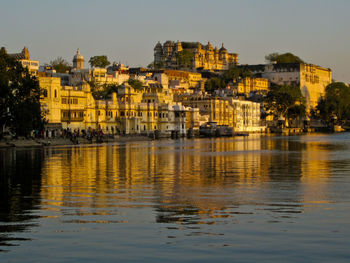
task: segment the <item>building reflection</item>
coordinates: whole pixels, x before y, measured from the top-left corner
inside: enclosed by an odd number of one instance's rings
[[[215,218],[234,218],[238,214],[247,212],[244,206],[251,205],[258,205],[273,212],[302,213],[305,200],[314,198],[307,191],[316,187],[319,179],[316,175],[319,168],[329,171],[329,164],[326,160],[328,152],[317,150],[317,145],[290,140],[286,138],[252,136],[248,138],[230,138],[166,141],[156,141],[127,143],[122,145],[67,148],[51,148],[45,150],[46,161],[43,167],[42,188],[42,204],[44,208],[75,215],[99,215],[108,214],[112,208],[151,207],[157,211],[156,222],[173,222],[194,224],[215,222]],[[274,192],[281,193],[281,187],[284,188],[283,196],[273,194]],[[317,188],[319,193],[325,189]],[[286,206],[286,201],[293,206]],[[311,159],[311,163],[304,160]]]
[[[329,203],[329,178],[336,166],[348,165],[332,159],[333,150],[340,152],[344,150],[342,144],[335,144],[326,137],[316,138],[305,136],[293,138],[249,136],[248,138],[231,138],[129,142],[124,144],[74,147],[50,147],[42,149],[29,149],[0,151],[0,251],[23,240],[20,232],[31,230],[37,221],[37,217],[59,217],[62,223],[116,223],[138,220],[135,216],[139,208],[148,209],[146,214],[152,216],[155,222],[175,224],[198,229],[200,224],[236,223],[243,214],[255,219],[262,218],[276,222],[297,216],[311,207]]]

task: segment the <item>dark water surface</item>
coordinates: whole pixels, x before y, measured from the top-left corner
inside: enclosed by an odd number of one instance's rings
[[[239,138],[152,141],[109,145],[0,150],[0,262],[190,262],[350,262],[350,133],[329,135],[310,135],[290,137],[266,137],[254,136]]]

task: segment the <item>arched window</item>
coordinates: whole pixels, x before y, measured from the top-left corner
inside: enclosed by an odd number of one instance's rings
[[[54,90],[54,97],[57,98],[57,90]]]

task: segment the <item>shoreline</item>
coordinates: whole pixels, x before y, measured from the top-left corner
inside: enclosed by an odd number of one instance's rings
[[[74,143],[71,139],[67,138],[63,138],[37,139],[32,138],[28,139],[24,138],[14,139],[4,139],[0,140],[0,150],[7,149],[37,148],[55,146],[70,146],[98,144],[102,145],[110,143],[118,143],[138,141],[149,141],[167,139],[171,139],[171,137],[164,137],[156,138],[147,136],[137,135],[139,136],[127,135],[123,136],[117,135],[113,137],[102,138],[104,140],[100,142],[95,139],[91,141],[85,138],[77,138],[78,143]],[[273,133],[251,133],[248,135],[257,134],[267,136],[277,135],[292,136],[296,135],[311,134],[329,134],[329,132],[313,132],[291,133]],[[213,137],[212,138],[232,137],[241,137],[239,134],[234,136],[229,136]],[[192,139],[197,138],[210,138],[212,137],[204,137],[194,136],[193,135]],[[341,132],[335,132],[334,134],[343,133]],[[187,138],[186,136],[184,137],[178,137],[181,138]]]
[[[78,143],[74,143],[71,139],[67,138],[61,138],[39,139],[34,139],[30,138],[30,139],[23,138],[7,140],[0,140],[0,149],[27,148],[37,148],[55,146],[67,146],[86,145],[99,143],[97,144],[103,144],[117,142],[141,141],[149,141],[153,139],[146,136],[119,136],[114,138],[106,138],[101,142],[97,142],[96,139],[90,141],[84,138],[78,138]]]

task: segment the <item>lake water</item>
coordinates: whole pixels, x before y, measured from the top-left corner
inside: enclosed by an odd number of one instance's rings
[[[70,147],[53,147],[41,149],[20,149],[0,150],[0,262],[209,262],[350,262],[350,133],[336,134],[320,134],[284,137],[276,136],[255,136],[217,139],[167,140]]]

